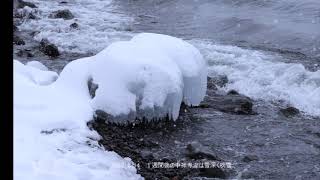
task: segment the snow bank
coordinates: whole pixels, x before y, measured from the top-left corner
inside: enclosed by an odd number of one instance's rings
[[[320,116],[320,70],[313,72],[306,70],[302,64],[287,63],[279,62],[276,57],[252,50],[245,50],[237,47],[216,45],[202,42],[200,43],[194,42],[208,60],[209,66],[209,76],[224,75],[228,75],[229,82],[225,88],[225,90],[235,89],[241,93],[256,99],[263,99],[269,101],[277,101],[281,100],[301,110],[310,115]]]
[[[50,84],[55,81],[58,77],[58,75],[56,72],[44,70],[40,70],[42,69],[40,68],[45,69],[43,68],[47,69],[44,65],[39,62],[37,63],[32,63],[28,65],[29,67],[24,66],[23,64],[18,61],[14,61],[14,70],[15,72],[19,72],[19,74],[23,75],[23,77],[28,79],[30,81],[38,85],[46,85]],[[33,67],[36,66],[38,67]]]
[[[141,179],[133,165],[130,159],[124,159],[113,152],[108,152],[98,145],[96,141],[100,138],[97,133],[88,129],[87,122],[93,119],[95,110],[100,109],[113,116],[115,121],[120,123],[137,117],[162,118],[168,114],[175,120],[178,116],[181,102],[184,101],[189,104],[198,105],[205,95],[207,70],[206,63],[197,49],[182,40],[170,36],[155,34],[140,34],[130,41],[118,42],[111,45],[101,52],[94,56],[80,59],[70,62],[63,70],[57,80],[58,74],[40,69],[47,69],[36,62],[25,65],[15,60],[14,65],[14,173],[15,179],[66,179],[70,180],[75,179]],[[91,97],[88,86],[88,81],[92,79],[98,86],[94,98]]]
[[[92,119],[93,112],[89,102],[90,98],[87,96],[82,96],[73,89],[61,83],[55,82],[48,86],[40,86],[32,80],[41,78],[45,81],[51,81],[50,77],[41,75],[47,71],[38,71],[42,73],[33,73],[34,67],[26,66],[17,61],[14,61],[14,178],[26,180],[59,179],[73,180],[86,179],[143,179],[137,173],[130,159],[124,159],[115,153],[106,151],[96,143],[99,138],[97,133],[88,129],[86,122]],[[85,89],[78,89],[79,92]]]
[[[38,61],[30,61],[25,64],[28,66],[30,66],[38,69],[44,71],[48,71],[49,69],[44,65],[40,62]]]

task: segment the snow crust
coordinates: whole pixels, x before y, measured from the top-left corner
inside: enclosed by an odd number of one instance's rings
[[[226,46],[213,44],[211,43],[195,41],[193,43],[201,52],[208,61],[209,76],[226,75],[230,81],[224,89],[227,91],[233,89],[237,90],[239,92],[255,99],[260,99],[277,102],[282,101],[286,104],[293,106],[301,110],[308,115],[316,116],[320,116],[320,70],[313,72],[306,69],[303,65],[294,63],[287,63],[279,62],[279,59],[273,55],[266,54],[259,51],[247,50],[232,46]]]
[[[121,157],[113,152],[106,151],[96,142],[100,137],[95,131],[91,131],[87,126],[87,122],[93,119],[94,113],[98,108],[118,118],[113,119],[120,123],[135,117],[161,118],[168,114],[175,120],[178,116],[180,105],[182,101],[196,106],[205,96],[207,70],[206,63],[199,51],[191,45],[177,38],[164,35],[147,33],[138,35],[130,41],[116,42],[94,56],[80,59],[70,62],[63,70],[56,80],[57,74],[46,69],[40,63],[34,62],[25,65],[14,59],[14,175],[15,179],[31,180],[44,179],[64,179],[68,180],[93,179],[143,179],[138,174],[130,159]],[[89,94],[88,82],[91,78],[99,86],[93,99]]]

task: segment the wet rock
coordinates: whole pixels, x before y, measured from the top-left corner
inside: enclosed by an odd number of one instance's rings
[[[40,47],[39,50],[46,55],[52,57],[58,57],[60,54],[58,50],[57,46],[51,43],[46,39],[42,39],[40,43]]]
[[[209,77],[207,77],[207,89],[210,90],[217,90],[217,87],[213,78]]]
[[[200,174],[199,175],[203,177],[212,178],[217,178],[226,179],[227,177],[226,173],[221,169],[217,167],[213,167],[215,168],[205,168],[200,170]]]
[[[231,90],[226,94],[231,95],[239,95],[239,93],[238,92],[234,90]]]
[[[92,99],[93,98],[95,97],[95,93],[98,88],[98,85],[94,83],[92,78],[90,78],[88,82],[88,85],[89,93]]]
[[[186,156],[191,159],[198,160],[204,159],[211,160],[218,160],[218,158],[209,152],[208,152],[205,150],[203,148],[199,143],[190,143],[192,144],[188,144],[186,148],[187,151]]]
[[[286,107],[288,108],[280,109],[280,113],[284,115],[286,117],[292,117],[298,115],[300,113],[299,109],[298,109],[294,107]]]
[[[228,82],[228,80],[227,76],[223,75],[217,75],[219,76],[211,77],[207,77],[208,84],[213,84],[220,87],[224,87]]]
[[[28,2],[21,0],[15,0],[14,3],[14,7],[17,8],[23,8],[27,6],[31,8],[37,8],[37,7],[34,3]]]
[[[25,49],[21,50],[18,50],[16,53],[17,56],[20,57],[34,57],[34,55],[29,51],[31,50]]]
[[[222,95],[218,95],[210,96],[205,98],[205,103],[206,103],[208,107],[212,108],[217,109],[223,112],[237,114],[254,114],[253,109],[252,111],[253,104],[251,99],[245,96],[238,94],[229,94],[224,96]]]
[[[70,26],[70,28],[76,29],[80,27],[79,26],[77,23],[72,23]]]
[[[74,18],[74,17],[70,10],[66,9],[62,10],[60,10],[52,12],[49,17],[52,18],[61,18],[65,20],[69,20]]]
[[[25,41],[20,37],[16,35],[14,35],[13,38],[13,43],[16,45],[25,45]]]
[[[247,155],[241,160],[244,162],[248,162],[255,161],[259,159],[258,156],[254,155]]]

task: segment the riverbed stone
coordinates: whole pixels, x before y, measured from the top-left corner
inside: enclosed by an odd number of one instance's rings
[[[52,57],[58,57],[60,54],[58,49],[57,46],[52,43],[51,43],[46,39],[42,39],[40,43],[40,47],[39,50],[46,55]]]
[[[285,116],[286,117],[292,117],[298,115],[300,113],[299,109],[289,106],[291,107],[284,108],[279,110],[281,114]]]
[[[49,17],[52,18],[61,18],[65,20],[69,20],[74,18],[74,16],[71,12],[70,10],[66,9],[62,10],[60,10],[52,12]]]

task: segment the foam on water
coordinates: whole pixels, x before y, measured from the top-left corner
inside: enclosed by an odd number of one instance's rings
[[[116,7],[111,0],[99,1],[101,0],[92,0],[88,1],[86,0],[68,1],[68,3],[60,3],[60,1],[50,0],[51,1],[43,0],[31,0],[29,1],[35,3],[38,8],[34,9],[27,7],[19,11],[27,13],[31,12],[39,18],[25,20],[19,27],[20,30],[35,31],[39,33],[34,36],[35,40],[39,41],[43,38],[47,38],[51,42],[57,45],[60,51],[65,51],[79,53],[96,53],[103,49],[113,41],[121,37],[130,36],[130,33],[124,31],[133,20],[133,19],[120,12],[117,12]],[[70,10],[74,16],[74,19],[67,20],[48,18],[53,11],[61,10],[65,9]],[[75,22],[80,26],[77,28],[71,28],[70,25]]]
[[[229,90],[234,89],[246,95],[256,99],[261,99],[269,101],[284,101],[286,104],[294,106],[310,115],[316,116],[320,116],[320,70],[313,72],[307,70],[304,66],[300,64],[277,62],[273,56],[257,51],[251,50],[247,50],[232,46],[224,46],[201,42],[194,43],[202,52],[208,61],[209,65],[209,76],[224,75],[228,75],[229,82],[223,90]]]

